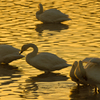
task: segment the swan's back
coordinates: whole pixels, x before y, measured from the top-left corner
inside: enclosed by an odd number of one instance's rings
[[[56,23],[57,22],[61,22],[69,19],[68,16],[69,15],[64,14],[60,11],[55,9],[51,9],[44,11],[41,15],[40,13],[39,20],[41,20],[43,22],[52,22],[50,23],[55,22]]]
[[[0,45],[0,56],[4,56],[5,55],[15,53],[13,54],[18,54],[20,50],[15,48],[10,45],[7,45],[3,44],[5,45]]]
[[[85,69],[87,73],[87,75],[90,81],[97,83],[99,83],[100,85],[100,65],[95,63],[91,63],[91,61],[86,67],[86,69]]]
[[[40,53],[34,57],[30,59],[26,57],[26,61],[31,65],[35,67],[40,70],[48,70],[49,71],[58,70],[64,67],[65,65],[67,67],[68,66],[66,62],[66,61],[61,58],[60,58],[57,56],[53,54],[49,53]]]
[[[53,16],[54,18],[57,18],[58,17],[58,18],[60,17],[61,18],[61,17],[68,17],[69,16],[56,9],[50,9],[43,12],[43,14],[47,15],[48,17],[51,16],[52,17]],[[48,16],[48,15],[50,15]]]
[[[10,63],[10,62],[21,58],[25,56],[21,55],[19,55],[19,52],[20,50],[11,46],[12,45],[7,45],[3,44],[5,45],[0,45],[0,63],[6,63],[6,64]]]

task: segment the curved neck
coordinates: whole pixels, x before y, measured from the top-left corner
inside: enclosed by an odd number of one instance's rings
[[[86,72],[83,65],[82,61],[79,61],[79,65],[78,65],[80,72],[81,73],[83,78],[86,78]]]
[[[32,47],[34,50],[30,53],[28,54],[26,58],[28,58],[28,59],[33,57],[37,55],[38,51],[38,47],[34,44],[28,44],[28,47],[26,48]]]
[[[75,61],[72,66],[70,73],[70,76],[74,76],[74,72],[77,66],[78,62],[76,61]]]

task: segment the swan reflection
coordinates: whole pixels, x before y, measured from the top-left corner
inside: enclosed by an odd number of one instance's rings
[[[19,55],[19,53],[20,49],[18,49],[10,45],[2,44],[0,44],[0,64],[5,63],[3,64],[7,64],[15,60],[20,59],[24,57],[23,55]]]
[[[17,74],[22,72],[18,69],[18,67],[6,64],[0,64],[0,77],[3,76],[12,76],[12,74]]]
[[[48,82],[61,81],[65,81],[69,78],[67,76],[63,75],[62,75],[59,73],[45,73],[41,74],[35,77],[30,77],[30,81],[37,82]]]
[[[68,25],[64,24],[59,24],[61,23],[57,24],[48,24],[40,23],[42,24],[37,24],[35,30],[40,33],[41,33],[45,30],[54,31],[60,32],[61,30],[68,29]]]
[[[99,100],[100,96],[100,94],[95,94],[93,91],[93,87],[89,86],[85,86],[84,85],[80,86],[76,86],[71,89],[70,94],[71,95],[69,95],[71,99],[69,100]]]
[[[24,98],[31,99],[29,98],[33,99],[37,99],[39,96],[37,92],[36,91],[38,90],[38,86],[35,82],[31,82],[31,83],[27,81],[25,82],[27,83],[19,84],[19,89],[23,91],[20,95],[21,98]]]
[[[0,64],[0,82],[1,80],[0,86],[5,85],[11,84],[12,83],[19,80],[16,79],[21,77],[20,73],[22,72],[18,69],[18,67],[13,66],[6,64]],[[12,78],[17,78],[13,80]]]

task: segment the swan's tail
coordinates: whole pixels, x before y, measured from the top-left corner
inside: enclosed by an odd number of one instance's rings
[[[73,66],[70,64],[64,64],[66,63],[62,64],[55,65],[53,70],[59,70],[65,68],[69,66]]]

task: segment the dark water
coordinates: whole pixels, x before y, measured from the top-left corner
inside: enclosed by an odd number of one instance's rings
[[[81,60],[85,58],[86,57],[100,57],[100,1],[98,0],[40,0],[1,0],[0,3],[0,44],[8,44],[20,49],[23,44],[28,43],[33,43],[37,45],[39,49],[39,52],[50,52],[55,54],[64,59],[69,63],[71,64],[75,61]],[[31,66],[26,63],[25,58],[24,58],[17,60],[10,63],[10,66],[4,65],[0,65],[0,100],[55,100],[98,100],[100,99],[100,95],[98,94],[94,94],[94,89],[91,87],[83,86],[77,87],[76,83],[72,82],[69,77],[70,67],[57,71],[53,72],[56,74],[51,74],[47,75],[43,74],[43,72],[38,70]],[[35,16],[36,11],[38,11],[38,4],[41,2],[43,5],[44,9],[56,8],[64,13],[68,14],[69,16],[72,20],[63,22],[62,24],[56,24],[58,25],[48,24],[46,25],[37,20]],[[23,55],[27,55],[31,50],[30,48],[29,50],[23,53]]]

